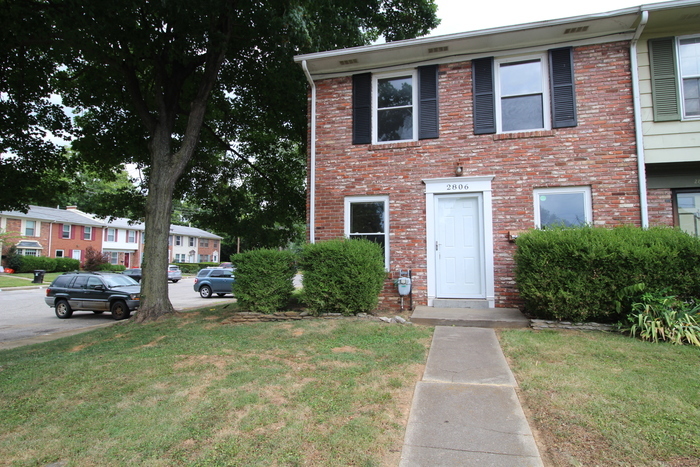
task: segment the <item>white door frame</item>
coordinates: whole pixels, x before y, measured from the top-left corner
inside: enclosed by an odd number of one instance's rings
[[[495,307],[494,262],[492,199],[491,183],[494,177],[489,175],[479,177],[458,177],[422,180],[426,187],[426,227],[428,306],[432,306],[436,297],[437,281],[437,271],[435,243],[437,239],[436,232],[436,195],[474,193],[480,193],[482,201],[481,212],[483,213],[482,226],[483,231],[484,283],[485,296],[489,307]]]

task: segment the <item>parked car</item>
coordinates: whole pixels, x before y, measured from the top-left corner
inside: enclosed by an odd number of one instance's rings
[[[63,319],[70,318],[74,311],[87,310],[99,314],[109,310],[115,320],[127,319],[132,312],[138,308],[140,297],[140,285],[132,278],[123,274],[99,272],[66,272],[56,278],[46,290],[45,303],[49,306],[55,308],[55,313],[58,318]]]
[[[170,264],[168,267],[168,280],[172,281],[173,283],[177,283],[178,281],[182,279],[182,273],[179,267],[179,266]]]
[[[233,270],[229,268],[211,267],[200,270],[197,274],[194,284],[194,290],[199,293],[202,298],[210,298],[214,292],[221,297],[227,294],[231,294],[234,281]]]
[[[136,281],[139,283],[142,277],[142,269],[140,268],[133,268],[122,271],[122,274],[130,277]]]

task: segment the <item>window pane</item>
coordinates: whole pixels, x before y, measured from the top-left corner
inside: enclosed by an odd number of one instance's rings
[[[528,96],[512,97],[502,99],[501,103],[502,131],[512,131],[544,128],[543,111],[542,95],[532,95]]]
[[[694,236],[700,236],[700,193],[677,193],[677,203],[679,226],[682,230]]]
[[[387,141],[408,140],[413,139],[413,112],[412,108],[404,108],[400,109],[391,109],[378,111],[377,138],[378,141]]]
[[[402,77],[383,79],[378,80],[378,108],[394,107],[399,106],[412,106],[412,78],[410,77]]]
[[[354,234],[363,233],[384,233],[384,202],[357,202],[350,205],[350,228],[351,238]]]
[[[539,194],[540,223],[541,227],[550,226],[572,226],[585,224],[587,221],[585,211],[585,204],[584,193],[554,193],[550,194]]]
[[[501,65],[500,70],[500,74],[501,96],[517,95],[538,93],[542,93],[542,69],[540,60],[535,61]]]
[[[693,38],[689,39],[684,39],[680,41],[681,71],[682,76],[695,76],[700,75],[700,38]]]
[[[700,116],[700,78],[694,78],[690,79],[683,79],[684,112],[686,116]]]

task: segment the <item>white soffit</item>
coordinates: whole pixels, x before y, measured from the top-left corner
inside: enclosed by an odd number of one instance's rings
[[[335,75],[344,75],[375,69],[423,62],[446,63],[459,60],[468,55],[482,55],[540,47],[555,47],[561,44],[589,43],[630,39],[639,19],[639,7],[607,13],[555,20],[440,36],[420,38],[375,45],[343,49],[296,56],[295,62],[306,61],[310,73],[317,78]]]

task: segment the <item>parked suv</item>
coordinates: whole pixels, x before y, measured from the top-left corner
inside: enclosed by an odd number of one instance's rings
[[[210,298],[214,292],[221,297],[232,292],[232,286],[235,280],[233,274],[233,270],[229,268],[212,267],[200,270],[195,279],[194,286],[194,290],[199,293],[202,298]]]
[[[56,316],[61,319],[71,318],[73,311],[83,310],[92,311],[97,314],[110,311],[115,320],[126,319],[139,306],[140,294],[140,286],[134,279],[121,274],[97,272],[67,272],[57,277],[46,290],[45,302],[49,307],[54,307]]]
[[[173,283],[177,283],[178,281],[182,279],[182,274],[180,269],[179,266],[175,265],[169,265],[168,268],[168,280],[172,281]]]

